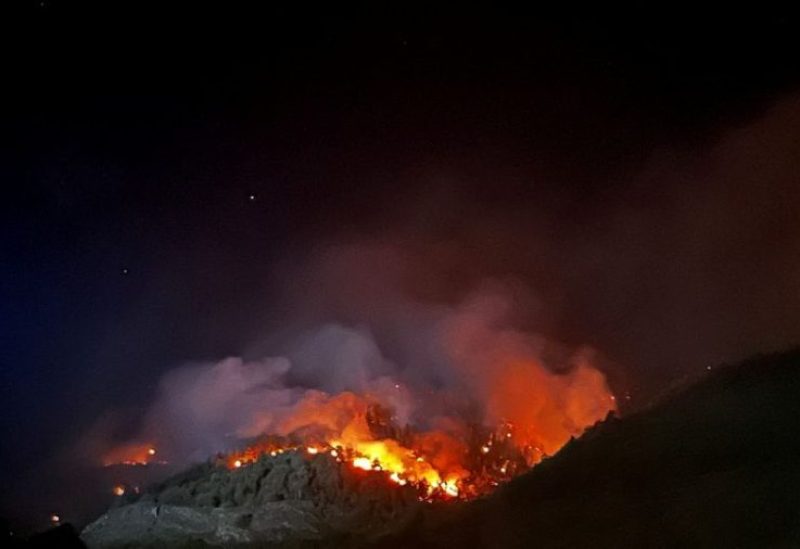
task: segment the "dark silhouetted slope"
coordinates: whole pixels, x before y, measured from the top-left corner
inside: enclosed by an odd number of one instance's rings
[[[380,545],[406,547],[799,547],[800,539],[800,350],[778,355],[759,357],[738,365],[718,369],[698,383],[672,395],[653,407],[624,419],[604,422],[578,440],[571,441],[560,453],[485,499],[460,508],[430,510],[402,535]]]

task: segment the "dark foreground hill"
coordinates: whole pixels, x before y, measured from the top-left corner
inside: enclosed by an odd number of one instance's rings
[[[294,456],[264,458],[246,470],[228,472],[208,464],[167,481],[136,500],[113,509],[85,529],[82,536],[90,547],[137,546],[325,547],[334,546],[418,547],[800,547],[800,351],[754,359],[713,373],[704,380],[678,392],[649,409],[623,419],[606,421],[571,443],[558,454],[485,499],[468,504],[433,506],[417,503],[414,496],[350,474],[317,456],[310,460]]]
[[[486,499],[442,514],[423,514],[400,535],[380,544],[385,547],[592,547],[800,547],[800,351],[756,358],[735,366],[721,368],[702,381],[674,395],[650,409],[618,421],[607,422],[566,446],[559,454],[514,481]]]

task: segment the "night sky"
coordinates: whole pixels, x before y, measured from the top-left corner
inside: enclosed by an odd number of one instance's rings
[[[26,515],[20,486],[66,450],[104,414],[117,414],[123,437],[150,404],[162,373],[184,362],[273,352],[286,332],[324,322],[365,323],[391,315],[393,304],[380,290],[392,280],[413,303],[454,303],[489,279],[510,286],[528,306],[518,325],[572,346],[591,345],[603,359],[612,387],[643,404],[669,384],[714,364],[800,343],[800,115],[797,19],[780,13],[702,16],[685,12],[555,18],[523,13],[345,9],[323,13],[299,6],[296,11],[146,7],[137,2],[91,4],[10,1],[4,20],[15,29],[4,37],[1,172],[3,182],[0,287],[0,467],[3,516]],[[344,280],[325,274],[331,256],[357,274]],[[381,344],[382,326],[371,326]]]

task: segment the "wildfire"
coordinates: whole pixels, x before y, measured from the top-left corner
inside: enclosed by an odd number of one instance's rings
[[[542,436],[548,426],[525,425],[504,421],[492,430],[484,426],[459,424],[458,429],[417,432],[407,427],[402,430],[391,422],[392,415],[378,404],[349,393],[316,402],[317,406],[301,411],[313,414],[314,425],[325,425],[323,431],[303,429],[305,423],[302,417],[292,417],[292,434],[288,436],[271,436],[241,450],[219,458],[229,469],[239,469],[265,455],[274,457],[285,452],[296,452],[310,459],[326,457],[354,470],[383,476],[392,484],[416,489],[420,500],[433,501],[474,498],[492,490],[501,483],[525,471],[562,446],[570,438],[603,417],[613,406],[599,409],[598,415],[589,417],[571,432],[565,430],[560,439]],[[320,434],[326,430],[333,435],[326,438]],[[603,402],[614,403],[607,397]]]
[[[310,456],[327,455],[339,462],[356,469],[385,475],[391,482],[401,486],[410,485],[418,489],[425,500],[460,497],[459,478],[454,476],[442,480],[441,474],[421,457],[415,457],[412,451],[398,445],[394,440],[365,442],[361,446],[361,450],[342,447],[338,441],[321,447],[306,447],[304,452]],[[229,468],[238,469],[268,453],[272,457],[285,452],[303,452],[302,446],[287,446],[279,449],[260,453],[253,451],[252,447],[227,457],[225,461]]]
[[[218,455],[218,464],[233,470],[243,469],[263,456],[276,457],[289,451],[310,460],[329,459],[356,474],[379,475],[392,485],[415,490],[422,501],[461,500],[474,498],[487,493],[557,452],[565,443],[616,410],[616,400],[608,389],[604,375],[579,354],[560,370],[553,370],[536,359],[535,342],[513,331],[485,336],[481,322],[456,323],[447,334],[460,381],[438,393],[405,380],[401,384],[390,378],[381,378],[358,394],[346,391],[334,395],[313,389],[292,391],[287,405],[252,409],[235,435],[242,438],[262,435],[256,442],[234,452]],[[124,445],[103,456],[103,463],[144,465],[156,462],[156,447],[152,443]],[[245,365],[227,360],[212,373],[246,379]],[[113,492],[122,496],[125,487],[120,487]]]

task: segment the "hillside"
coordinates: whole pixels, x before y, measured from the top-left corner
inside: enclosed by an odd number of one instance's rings
[[[800,416],[800,351],[755,358],[738,365],[715,369],[706,379],[675,394],[647,410],[618,421],[607,422],[566,446],[560,453],[487,498],[461,508],[424,514],[400,536],[382,541],[381,546],[420,547],[800,547],[800,438],[797,427]]]
[[[263,458],[246,470],[230,471],[208,464],[193,468],[115,506],[86,529],[81,536],[90,547],[143,546],[330,547],[622,547],[795,547],[800,545],[800,443],[796,427],[800,412],[800,351],[755,358],[737,365],[714,369],[705,379],[672,394],[643,412],[601,423],[557,454],[487,497],[467,504],[420,505],[412,494],[335,465],[321,455],[309,460],[293,454]]]

